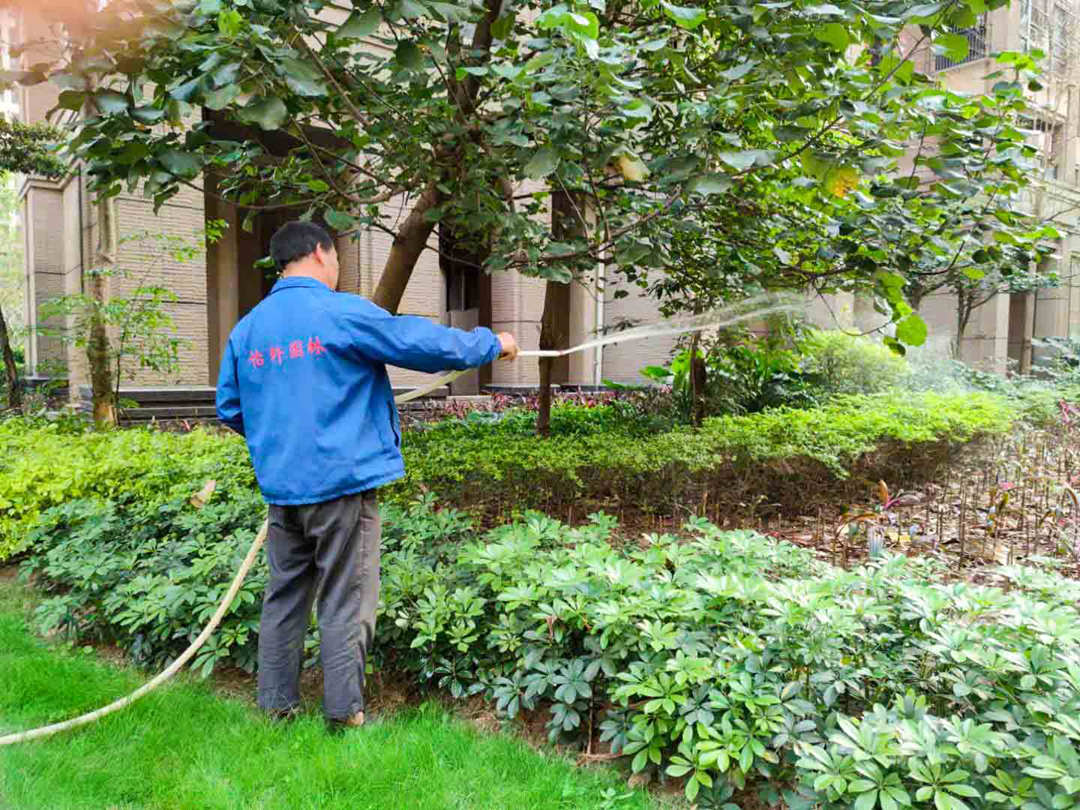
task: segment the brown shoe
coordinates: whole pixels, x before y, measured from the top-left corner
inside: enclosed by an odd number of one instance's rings
[[[327,719],[327,730],[333,734],[339,734],[350,728],[355,728],[362,727],[365,723],[365,713],[361,710],[350,717],[345,719]]]
[[[359,711],[347,720],[344,724],[348,727],[359,727],[365,724],[365,711]]]

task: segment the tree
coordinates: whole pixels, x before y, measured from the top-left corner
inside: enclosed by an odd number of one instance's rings
[[[3,186],[4,205],[0,206],[0,214],[6,218],[0,225],[4,236],[5,248],[2,258],[5,274],[17,272],[21,278],[22,250],[14,246],[17,238],[11,225],[15,209],[14,193],[11,184],[11,174],[33,174],[54,178],[62,176],[65,164],[54,154],[53,147],[57,142],[59,133],[52,127],[42,124],[29,125],[0,118],[0,182]],[[0,301],[0,355],[4,364],[8,408],[19,409],[22,403],[21,386],[9,329],[9,319],[5,317],[5,308],[10,314],[13,306],[21,306],[21,301],[13,301],[6,297]],[[21,283],[14,285],[16,294],[21,293]]]
[[[998,220],[1003,184],[1020,188],[1033,151],[1010,125],[1033,68],[1017,61],[1001,107],[953,94],[916,70],[912,55],[927,45],[958,58],[968,41],[951,31],[1005,0],[948,0],[919,4],[791,1],[765,5],[739,0],[707,0],[695,8],[650,0],[555,4],[541,0],[488,0],[468,6],[423,0],[335,3],[322,0],[112,0],[54,60],[13,77],[25,82],[51,80],[64,86],[59,106],[76,111],[93,104],[72,142],[72,154],[86,162],[96,192],[106,197],[138,186],[159,205],[207,172],[217,177],[215,193],[250,210],[297,205],[343,234],[363,226],[384,230],[395,238],[375,294],[376,303],[395,310],[420,253],[432,249],[490,272],[513,269],[565,284],[601,262],[633,279],[667,277],[682,283],[684,250],[696,241],[721,250],[732,289],[776,282],[828,290],[858,288],[875,295],[897,325],[894,345],[922,342],[926,327],[905,298],[931,255],[946,256],[971,234],[991,243],[1004,232],[1021,248],[1032,248],[1028,222]],[[551,216],[555,194],[574,200],[581,228]],[[897,162],[917,142],[929,144],[910,176],[896,173]],[[398,225],[381,203],[405,198],[412,208]],[[980,199],[984,205],[958,209],[956,199]],[[763,223],[732,211],[762,211]],[[946,227],[919,235],[923,223]],[[428,243],[437,224],[444,239]]]
[[[46,301],[40,310],[43,320],[55,318],[66,324],[63,328],[42,328],[46,334],[52,334],[85,351],[91,368],[91,382],[95,392],[105,388],[104,396],[96,392],[94,417],[97,424],[115,424],[121,404],[120,387],[124,378],[133,379],[138,370],[143,369],[165,374],[176,372],[179,362],[179,349],[186,342],[175,334],[175,324],[166,308],[178,300],[174,293],[154,282],[153,277],[164,263],[187,264],[200,255],[204,245],[219,238],[225,223],[218,221],[209,221],[205,232],[185,237],[145,232],[129,235],[114,243],[109,241],[98,251],[104,262],[86,270],[88,292],[61,296]],[[128,243],[138,244],[140,251],[153,257],[137,274],[117,264],[117,249]],[[124,279],[129,288],[123,295],[107,291],[111,279]]]

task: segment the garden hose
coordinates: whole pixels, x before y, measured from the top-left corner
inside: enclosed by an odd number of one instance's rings
[[[130,694],[103,707],[69,720],[0,737],[0,746],[16,744],[46,737],[90,723],[128,706],[174,677],[199,650],[216,629],[232,604],[267,537],[269,520],[264,520],[231,584],[208,623],[188,648],[157,676]],[[613,333],[567,349],[559,350],[529,350],[519,352],[519,357],[560,357],[615,343],[626,342],[653,337],[668,336],[728,326],[797,308],[793,301],[772,296],[763,296],[746,300],[723,310],[687,318],[665,320],[654,324]],[[395,402],[399,404],[419,398],[447,384],[466,372],[453,371],[424,386],[396,397]]]

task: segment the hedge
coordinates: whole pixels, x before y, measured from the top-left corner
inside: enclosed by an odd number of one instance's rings
[[[683,510],[716,514],[754,497],[787,509],[802,508],[815,493],[828,485],[835,496],[865,491],[866,482],[885,477],[897,485],[931,473],[957,445],[1007,431],[1020,413],[1013,401],[990,394],[902,395],[840,397],[827,406],[808,410],[778,409],[752,415],[709,419],[702,429],[648,433],[634,419],[620,419],[612,406],[591,409],[568,407],[556,413],[556,434],[546,441],[531,435],[533,416],[521,413],[451,422],[405,433],[406,478],[386,490],[384,498],[404,504],[421,492],[432,492],[445,504],[470,508],[491,518],[534,508],[580,517],[597,508],[671,514]],[[221,498],[241,498],[255,486],[243,439],[208,428],[177,435],[145,428],[97,433],[75,424],[8,419],[0,422],[0,560],[24,548],[27,534],[43,510],[74,499],[128,497],[161,503],[194,493],[209,479],[216,479]]]

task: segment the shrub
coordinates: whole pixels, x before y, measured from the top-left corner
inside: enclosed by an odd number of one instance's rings
[[[545,441],[534,436],[535,414],[528,412],[477,413],[405,433],[406,478],[386,490],[385,498],[405,504],[424,491],[436,493],[443,502],[490,516],[503,516],[531,508],[581,517],[596,507],[667,514],[683,509],[710,509],[714,515],[761,498],[784,509],[806,508],[829,485],[834,496],[860,495],[882,476],[899,485],[930,474],[953,446],[1008,430],[1017,406],[988,394],[840,397],[826,406],[809,410],[777,409],[746,416],[709,418],[701,430],[654,431],[648,418],[627,417],[615,407],[562,406],[553,412],[553,437]],[[145,428],[97,433],[85,429],[11,419],[0,422],[0,560],[26,548],[38,517],[50,507],[85,498],[133,501],[151,508],[192,496],[209,478],[217,481],[219,500],[246,499],[254,489],[254,478],[243,439],[208,429],[173,435]]]
[[[906,807],[1068,810],[1080,795],[1080,644],[1079,585],[1049,571],[1015,567],[999,572],[1008,590],[951,582],[932,563],[889,557],[850,572],[826,566],[805,551],[746,532],[722,532],[700,520],[689,525],[690,540],[651,535],[636,543],[621,543],[611,518],[595,514],[587,525],[573,529],[536,513],[479,537],[462,516],[420,503],[403,510],[389,506],[375,664],[459,697],[482,694],[505,717],[540,711],[552,740],[580,745],[606,743],[635,770],[683,779],[687,796],[706,807],[728,802],[734,789],[757,789],[768,805],[895,810]],[[84,501],[48,511],[28,565],[55,594],[37,610],[41,626],[117,638],[144,661],[162,661],[185,645],[206,616],[250,538],[257,513],[237,503],[195,511],[179,502],[155,511],[139,505]],[[200,662],[204,672],[223,661],[250,666],[261,566]]]
[[[746,344],[729,345],[719,344],[699,353],[706,365],[705,412],[709,414],[748,414],[776,407],[810,407],[817,404],[813,378],[805,372],[796,353],[764,341],[753,341]],[[690,349],[685,349],[676,354],[667,367],[649,366],[641,371],[642,375],[654,381],[670,384],[675,407],[681,422],[689,422],[692,405],[690,366]]]
[[[878,394],[897,387],[908,373],[908,362],[883,345],[863,337],[855,337],[839,331],[810,330],[801,338],[799,347],[803,357],[803,369],[814,377],[817,385],[827,394]]]
[[[752,415],[712,418],[698,431],[683,428],[644,437],[595,430],[541,441],[520,431],[504,426],[490,431],[482,425],[448,424],[405,436],[407,478],[390,489],[392,497],[405,498],[423,488],[449,504],[477,506],[498,513],[526,507],[582,515],[592,505],[670,513],[682,504],[711,504],[717,509],[728,508],[759,496],[788,509],[805,507],[825,485],[835,486],[835,495],[864,491],[865,481],[886,476],[900,484],[931,473],[949,448],[977,437],[1003,433],[1012,425],[1012,409],[1005,401],[987,394],[903,396],[896,394],[878,397],[840,397],[824,407],[812,409],[776,409]]]
[[[154,505],[193,494],[209,479],[217,480],[219,492],[227,497],[252,491],[254,476],[243,439],[205,428],[180,435],[148,429],[96,432],[77,421],[52,422],[14,418],[0,420],[0,561],[25,547],[27,536],[37,517],[47,508],[84,497],[131,497]]]

